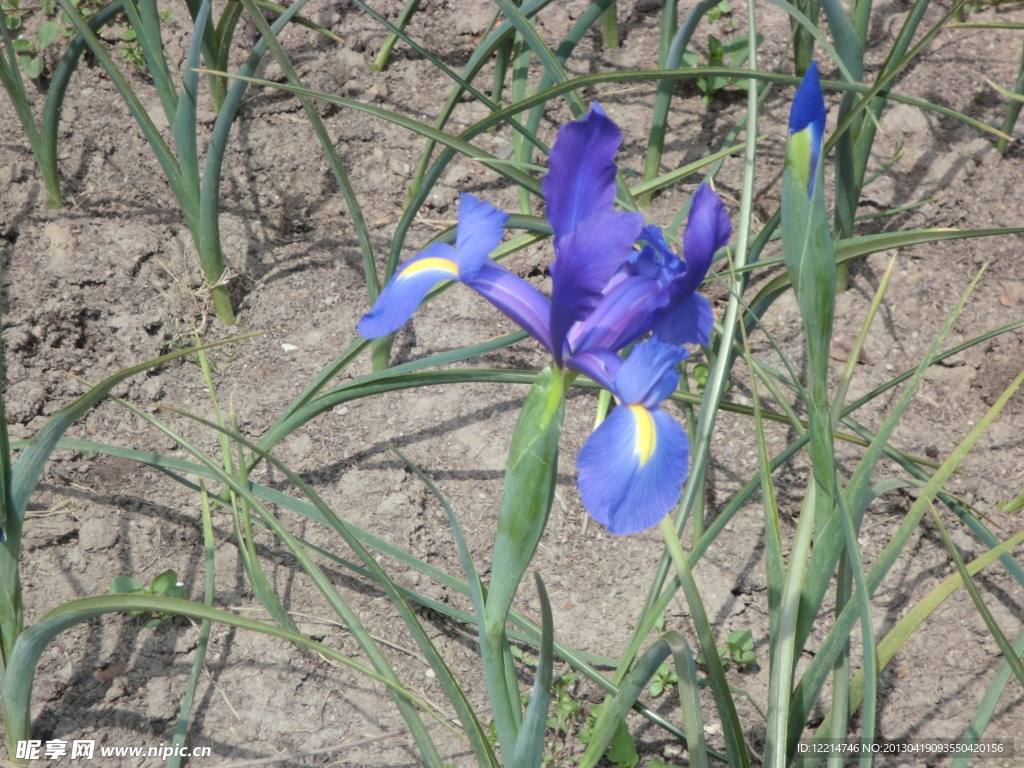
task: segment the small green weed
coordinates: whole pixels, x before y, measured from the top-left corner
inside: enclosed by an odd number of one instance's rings
[[[707,66],[723,66],[742,67],[749,57],[748,35],[739,35],[723,42],[710,33],[708,37]],[[719,76],[701,77],[695,81],[705,104],[710,104],[720,90],[732,84],[734,78]],[[696,52],[688,49],[682,56],[683,65],[689,67],[697,67],[701,65],[701,56]],[[763,41],[763,36],[756,35],[756,46],[759,47]]]
[[[176,571],[169,569],[156,576],[147,588],[135,578],[128,576],[120,576],[112,579],[108,589],[108,594],[131,594],[156,595],[181,599],[186,599],[187,595],[179,581]],[[153,617],[146,622],[147,627],[154,629],[168,617],[163,614],[149,614]],[[149,613],[144,611],[131,611],[129,615],[138,616]]]
[[[717,648],[723,666],[731,664],[739,668],[750,666],[756,663],[756,655],[752,633],[748,630],[733,631],[727,636],[726,646]],[[705,665],[704,654],[700,653],[695,659],[698,664]]]

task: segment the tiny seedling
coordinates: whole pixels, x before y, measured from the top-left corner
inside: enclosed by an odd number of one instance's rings
[[[732,664],[738,668],[750,666],[756,663],[756,655],[752,633],[748,630],[738,630],[730,633],[727,638],[726,646],[717,648],[722,665]],[[703,653],[696,656],[696,663],[706,665]]]
[[[182,585],[178,580],[178,575],[172,568],[156,576],[147,588],[135,578],[128,576],[120,576],[112,579],[108,589],[108,594],[127,594],[156,595],[174,598],[183,599],[187,597]],[[167,618],[164,614],[151,614],[145,611],[131,611],[129,615],[138,616],[146,614],[152,616],[145,625],[153,630]]]
[[[669,664],[666,662],[661,664],[652,679],[649,686],[649,692],[650,696],[655,698],[659,697],[668,690],[674,687],[678,684],[678,677]]]
[[[723,42],[713,35],[708,34],[707,66],[721,66],[742,67],[747,60],[749,55],[748,35],[739,35]],[[724,76],[698,77],[696,83],[702,94],[702,99],[705,104],[710,104],[718,92],[733,83],[733,78]],[[689,67],[697,67],[701,65],[701,56],[696,52],[688,49],[682,56],[683,65]],[[764,36],[756,35],[756,47],[760,47]]]

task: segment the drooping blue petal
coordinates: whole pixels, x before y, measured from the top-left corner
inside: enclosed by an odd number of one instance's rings
[[[489,203],[482,201],[470,194],[463,193],[460,197],[456,242],[455,246],[460,276],[464,281],[473,277],[487,260],[489,255],[499,244],[503,235],[503,225],[509,216]]]
[[[445,243],[434,243],[401,265],[378,297],[370,312],[364,315],[357,326],[358,332],[366,338],[377,338],[392,333],[408,320],[431,289],[442,280],[457,280],[460,276],[454,247]]]
[[[814,182],[816,175],[824,136],[826,109],[820,85],[817,63],[812,61],[794,98],[791,108],[789,124],[789,145],[787,155],[789,161],[793,162],[801,181],[807,186],[809,195],[813,192]]]
[[[550,320],[550,305],[547,298],[531,285],[499,264],[487,259],[473,277],[464,280],[465,284],[482,295],[501,311],[540,342],[550,353],[554,354],[549,324]]]
[[[674,345],[691,344],[707,345],[710,341],[710,336],[714,323],[714,318],[709,301],[699,293],[692,293],[677,302],[663,314],[653,329],[654,338],[658,341]]]
[[[561,355],[566,336],[572,324],[586,316],[600,300],[602,289],[611,277],[628,258],[633,244],[643,225],[643,215],[635,213],[613,211],[593,216],[580,224],[573,232],[556,243],[556,258],[551,267],[552,283],[552,297],[551,336],[557,362],[561,363]]]
[[[729,242],[732,232],[732,225],[725,205],[708,183],[702,183],[694,193],[687,221],[683,235],[683,255],[686,266],[685,279],[679,289],[683,292],[695,291],[704,279],[715,253]]]
[[[647,409],[639,405],[619,405],[588,439],[578,457],[579,488],[584,504],[592,516],[613,534],[622,535],[634,533],[656,525],[677,503],[688,472],[689,443],[683,428],[660,408]]]
[[[546,216],[554,231],[557,240],[572,233],[579,223],[598,213],[611,211],[614,204],[616,167],[614,157],[622,138],[618,126],[606,116],[598,104],[594,102],[585,118],[561,126],[550,154],[549,169],[542,182],[542,189],[546,204]]]
[[[585,374],[605,389],[612,390],[615,376],[622,366],[622,359],[609,349],[593,348],[574,355],[566,361],[566,366],[572,369]]]
[[[669,344],[649,341],[635,346],[615,376],[613,391],[623,403],[629,405],[638,404],[651,408],[668,398],[675,390],[678,384],[678,375],[675,366],[688,356],[688,351],[683,348]]]
[[[490,204],[468,194],[461,194],[455,247],[444,243],[432,244],[400,266],[379,296],[370,312],[363,316],[357,327],[358,332],[367,338],[376,338],[393,332],[406,322],[431,289],[439,282],[446,279],[465,281],[472,279],[490,262],[488,257],[501,241],[503,234],[503,225],[508,216]]]

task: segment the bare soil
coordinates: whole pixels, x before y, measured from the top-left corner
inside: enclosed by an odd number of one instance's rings
[[[28,438],[90,383],[182,345],[253,331],[273,332],[210,352],[218,396],[236,414],[243,434],[257,439],[310,380],[355,338],[355,324],[368,307],[358,247],[347,209],[298,102],[280,91],[250,89],[226,159],[221,224],[236,291],[239,322],[229,329],[212,319],[193,246],[170,189],[144,138],[100,67],[89,59],[74,77],[62,123],[61,167],[67,207],[51,212],[9,102],[0,102],[0,222],[7,409],[13,439]],[[438,484],[457,511],[481,569],[486,574],[508,444],[525,388],[467,383],[358,400],[316,419],[278,447],[277,455],[306,478],[339,515],[438,566],[462,574],[440,506],[390,449],[396,446]],[[419,758],[382,687],[275,639],[216,627],[187,742],[213,751],[192,765],[412,766]],[[144,582],[173,567],[193,599],[202,599],[202,539],[198,495],[127,460],[59,450],[34,497],[26,526],[23,572],[28,624],[62,601],[105,592],[112,577],[129,574]],[[70,629],[48,648],[39,667],[32,711],[37,739],[95,739],[104,746],[168,744],[198,638],[197,625],[178,619],[149,630],[140,618],[105,618]],[[872,170],[903,154],[863,191],[862,215],[927,200],[924,206],[862,224],[861,233],[936,226],[971,228],[1021,225],[1024,154],[1017,143],[1000,159],[990,135],[948,118],[893,104],[883,115]],[[536,562],[552,598],[558,640],[581,650],[616,658],[623,652],[661,549],[656,531],[618,539],[588,520],[575,488],[574,456],[590,429],[595,398],[584,391],[569,399],[560,490]],[[946,342],[948,347],[1023,317],[1022,238],[1000,237],[903,248],[850,395],[855,398],[918,362],[972,277],[987,268]],[[959,738],[1000,661],[998,648],[962,589],[930,618],[882,674],[880,732],[888,738]],[[310,15],[344,39],[341,46],[297,27],[283,41],[309,87],[372,102],[430,122],[449,86],[429,64],[400,44],[383,74],[368,70],[385,33],[349,2],[312,2]],[[959,443],[1022,367],[1024,334],[1019,330],[980,344],[932,369],[893,439],[898,448],[941,460]],[[999,125],[1007,103],[984,83],[1012,84],[1020,58],[1020,33],[972,29],[943,31],[899,80],[896,90]],[[731,673],[731,682],[763,704],[767,690],[767,625],[761,508],[755,499],[696,566],[707,607],[721,639],[737,628],[754,632],[759,664]],[[418,136],[355,111],[323,106],[321,110],[365,211],[378,255],[386,253],[423,143]],[[1017,395],[961,466],[949,489],[981,512],[1001,539],[1019,530],[1020,519],[995,509],[1024,486],[1024,400]],[[418,312],[396,338],[396,361],[418,358],[512,331],[511,325],[471,292],[454,290]],[[213,416],[199,365],[186,358],[120,385],[115,394],[155,414],[205,450],[218,451],[216,434],[160,407]],[[706,107],[693,86],[678,87],[663,167],[670,170],[721,147],[744,105],[743,94],[728,88]],[[878,637],[954,569],[932,522],[926,519],[876,597]],[[327,571],[389,654],[404,682],[447,712],[442,692],[381,593],[338,568]],[[356,644],[278,541],[258,535],[267,575],[305,633],[355,655]],[[621,49],[607,50],[592,32],[569,61],[570,74],[656,67],[659,3],[620,1]],[[492,20],[491,6],[469,0],[424,3],[408,31],[457,70]],[[445,173],[410,236],[407,255],[455,216],[458,191],[466,190],[514,211],[517,195],[491,171],[461,158]],[[708,520],[756,470],[752,422],[722,413],[706,497]],[[610,84],[591,91],[626,134],[619,163],[628,177],[641,174],[654,86]],[[67,435],[185,458],[183,451],[122,405],[108,400],[81,420]],[[777,88],[765,104],[755,216],[763,223],[777,205],[789,90]],[[228,513],[215,511],[217,605],[252,617],[267,618],[246,583]],[[423,612],[427,628],[486,722],[488,706],[472,630]],[[888,252],[858,262],[837,308],[836,374],[890,259]],[[917,494],[912,490],[885,494],[869,508],[861,536],[862,557],[870,565]],[[996,618],[1011,638],[1024,620],[1024,590],[995,565],[977,579]],[[897,1],[876,3],[868,70],[879,67],[909,6]],[[787,296],[768,312],[767,328],[786,352],[799,358],[801,331],[795,303]],[[1018,737],[1024,730],[1020,686],[1010,683],[986,736]],[[782,57],[789,25],[774,7],[762,5],[763,67]],[[534,343],[529,341],[467,364],[538,369],[547,361]],[[777,475],[788,535],[808,477],[800,462]],[[538,30],[553,45],[586,3],[555,2],[539,16]],[[692,178],[659,196],[647,215],[667,227],[700,179]],[[637,721],[644,766],[655,756],[681,760],[678,744]],[[384,559],[394,579],[434,598],[467,607],[461,598]],[[345,545],[324,529],[285,513],[291,531],[344,557]],[[516,258],[512,267],[545,287],[546,246]],[[736,216],[741,165],[732,158],[715,181]],[[458,766],[473,764],[466,743],[434,727],[447,759]],[[941,512],[966,560],[985,550],[945,509]],[[672,604],[665,623],[696,642],[682,598]],[[504,130],[478,137],[479,146],[504,157],[511,153],[510,133]],[[880,425],[898,393],[881,398],[859,417],[869,428]],[[172,60],[183,61],[188,36],[172,22],[165,38]],[[752,745],[763,743],[763,724],[753,707],[741,705]],[[985,10],[971,18],[1024,22],[1020,6]],[[570,112],[554,103],[541,132],[548,142]],[[125,69],[155,115],[160,103],[142,74]],[[729,397],[749,403],[749,378],[740,365]],[[483,116],[480,106],[464,103],[452,124],[456,130]],[[702,27],[694,41],[737,34],[724,21]],[[104,766],[156,766],[160,759],[110,759]],[[532,589],[523,588],[517,608],[538,616]],[[780,428],[770,434],[770,449],[779,451],[793,436]],[[1024,765],[1024,741],[1016,758],[985,761],[991,767]],[[652,703],[672,718],[679,710],[668,695]],[[590,703],[600,700],[593,687],[579,686],[572,692]],[[402,4],[387,0],[376,6],[393,19]],[[369,372],[365,358],[344,374],[348,379]],[[753,342],[766,361],[773,354],[761,334]],[[280,484],[281,478],[261,469],[255,479]],[[710,288],[717,308],[725,306],[722,288]],[[270,64],[260,75],[283,79]],[[817,643],[831,620],[823,613]]]

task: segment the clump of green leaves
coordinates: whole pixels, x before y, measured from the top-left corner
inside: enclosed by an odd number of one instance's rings
[[[678,677],[669,664],[666,662],[660,665],[649,686],[649,694],[655,698],[659,697],[668,690],[675,687],[678,683]]]
[[[740,630],[729,633],[725,646],[717,648],[722,664],[727,665],[731,664],[739,668],[747,667],[756,663],[756,653],[754,649],[754,642],[752,633],[748,630]],[[705,661],[703,653],[696,656],[696,663],[704,665]]]
[[[178,579],[176,571],[169,569],[156,576],[147,588],[135,578],[128,576],[120,576],[112,579],[108,589],[108,594],[134,594],[160,596],[182,599],[186,599],[187,595]],[[146,623],[147,627],[154,629],[158,626],[168,617],[164,614],[151,614],[145,611],[131,611],[129,615],[138,616],[147,614],[152,616]]]
[[[713,35],[708,34],[707,66],[719,66],[742,67],[749,57],[748,35],[739,35],[723,42]],[[734,78],[721,76],[697,77],[696,84],[702,94],[702,99],[705,104],[710,104],[718,92],[734,82]],[[685,67],[701,67],[701,56],[693,50],[688,50],[683,53],[682,62]],[[756,35],[756,46],[760,47],[763,40],[763,35]]]
[[[42,75],[45,65],[44,52],[61,37],[69,38],[75,35],[75,28],[68,17],[57,7],[57,0],[42,0],[39,5],[24,6],[21,0],[0,0],[0,12],[8,30],[19,35],[13,39],[13,46],[22,69],[30,79],[37,79]],[[120,21],[124,29],[121,35],[122,46],[121,51],[123,57],[142,70],[146,70],[146,64],[133,29]],[[70,0],[72,6],[87,20],[106,5],[102,0]],[[34,33],[27,33],[25,20],[40,12],[45,17]],[[170,10],[166,9],[159,13],[165,21],[172,18]]]
[[[733,8],[732,4],[727,0],[723,0],[705,13],[705,18],[711,23],[715,23],[724,17],[731,15]],[[735,26],[735,20],[730,18],[725,23],[726,29]]]
[[[48,17],[46,21],[42,22],[34,34],[26,35],[23,28],[25,17],[35,12],[35,8],[24,8],[19,0],[0,0],[0,10],[8,30],[19,35],[13,39],[13,47],[23,71],[31,79],[38,78],[42,72],[45,64],[43,53],[45,49],[55,42],[61,31],[62,25],[56,15],[56,0],[43,0],[41,10]]]

